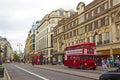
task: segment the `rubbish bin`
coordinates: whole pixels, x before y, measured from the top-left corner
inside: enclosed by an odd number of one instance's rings
[[[4,77],[4,66],[2,65],[0,65],[0,77]]]

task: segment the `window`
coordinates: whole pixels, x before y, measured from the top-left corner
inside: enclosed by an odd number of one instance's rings
[[[70,38],[70,31],[68,34],[68,38]]]
[[[86,14],[86,19],[88,19],[88,14]]]
[[[87,42],[91,41],[89,40],[91,39],[87,38]]]
[[[35,43],[35,39],[31,40],[34,42],[32,43]]]
[[[74,25],[73,21],[71,24],[72,28]]]
[[[65,39],[67,39],[67,34],[65,34]]]
[[[50,29],[51,33],[52,32],[54,28],[52,26]]]
[[[98,20],[98,27],[101,27],[101,20]]]
[[[32,39],[35,39],[35,34],[32,34]]]
[[[74,33],[72,30],[71,35],[74,36],[73,32]]]
[[[55,22],[55,20],[51,20],[51,22],[49,23],[54,24]]]
[[[70,24],[68,24],[68,29],[70,29]]]
[[[120,39],[120,29],[118,29],[118,36]]]
[[[117,30],[117,35],[119,39],[120,37],[120,25],[118,25]]]
[[[74,15],[73,14],[73,12],[70,12],[70,16]]]
[[[86,26],[86,30],[88,33],[89,29],[89,25]]]
[[[53,34],[51,34],[51,47],[53,47]]]
[[[106,42],[109,43],[110,37],[109,32],[107,32],[106,35]]]
[[[100,7],[97,8],[97,13],[100,13]]]
[[[95,36],[93,36],[93,43],[95,43]]]
[[[60,16],[64,16],[64,12],[60,11]]]
[[[99,44],[102,44],[102,34],[99,34]]]
[[[73,34],[74,34],[75,37],[76,35],[76,31],[75,29]]]
[[[76,24],[77,26],[78,22],[76,19]]]
[[[94,11],[93,12],[92,10],[91,15],[94,16]]]
[[[92,30],[94,30],[95,26],[94,25],[94,21],[92,24]]]
[[[32,45],[32,50],[35,50],[35,44]]]
[[[108,3],[105,3],[104,6],[104,10],[107,10],[108,8]]]
[[[58,27],[58,32],[61,33],[62,31],[62,27],[60,27],[59,29]]]
[[[67,26],[65,26],[65,30],[67,30]]]
[[[109,19],[107,15],[105,18],[105,25],[108,25],[109,23]]]

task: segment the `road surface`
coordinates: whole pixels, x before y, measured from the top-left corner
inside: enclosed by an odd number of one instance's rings
[[[49,70],[42,69],[29,65],[20,64],[16,63],[17,64],[10,63],[9,63],[5,64],[5,65],[8,70],[8,74],[9,73],[12,79],[13,80],[94,80],[92,79],[86,78],[72,75],[59,72],[57,72]]]

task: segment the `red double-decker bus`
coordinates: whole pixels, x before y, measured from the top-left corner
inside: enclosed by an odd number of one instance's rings
[[[38,52],[38,53],[34,55],[34,64],[38,65],[42,65],[43,61],[43,56],[42,52]]]
[[[69,68],[72,67],[84,69],[88,68],[92,69],[96,69],[96,63],[94,59],[95,59],[95,52],[96,52],[95,48],[95,44],[90,42],[83,42],[83,43],[72,45],[65,48],[64,62],[64,66],[68,66]]]

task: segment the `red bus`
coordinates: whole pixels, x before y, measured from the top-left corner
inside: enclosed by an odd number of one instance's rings
[[[38,52],[38,53],[34,55],[34,64],[38,65],[42,65],[43,61],[43,56],[42,52]]]
[[[94,59],[95,57],[95,52],[96,52],[95,48],[95,44],[90,42],[82,42],[84,43],[77,44],[70,46],[66,47],[64,51],[65,51],[64,60],[64,66],[68,66],[69,68],[72,67],[84,69],[88,68],[92,69],[96,69],[96,63]]]

